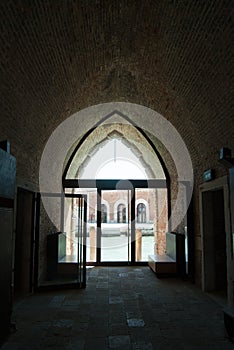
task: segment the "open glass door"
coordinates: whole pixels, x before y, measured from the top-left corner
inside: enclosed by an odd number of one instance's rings
[[[86,264],[89,265],[95,264],[97,260],[97,188],[76,188],[72,190],[75,196],[81,196],[85,198],[86,214],[85,223],[86,221]],[[78,212],[75,214],[78,218],[79,209]],[[73,244],[73,237],[70,243]],[[72,237],[72,231],[71,234]]]
[[[66,194],[64,200],[64,213],[62,225],[64,229],[58,241],[58,275],[64,278],[75,278],[78,286],[83,289],[86,285],[86,242],[87,220],[87,198],[85,195],[77,194]]]
[[[47,279],[38,285],[39,289],[56,289],[68,287],[81,288],[85,288],[86,284],[86,247],[87,213],[87,203],[85,195],[75,194],[71,192],[64,195],[59,194],[57,195],[53,195],[54,206],[58,209],[57,214],[61,221],[61,230],[47,235]]]
[[[86,234],[87,212],[87,197],[85,196],[80,195],[77,199],[77,253],[78,259],[77,257],[78,277],[78,283],[81,288],[84,288],[86,285]]]

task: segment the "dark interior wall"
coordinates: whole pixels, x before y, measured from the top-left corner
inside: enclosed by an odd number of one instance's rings
[[[230,199],[231,217],[231,227],[232,233],[231,231],[232,237],[232,246],[233,244],[232,251],[233,256],[234,254],[234,167],[233,167],[229,169],[230,183]]]
[[[0,207],[0,222],[1,226],[0,241],[0,257],[1,271],[0,275],[1,295],[0,305],[1,311],[1,320],[0,339],[0,343],[3,338],[9,333],[11,317],[12,305],[12,294],[11,283],[12,261],[12,238],[13,220],[14,218],[13,213],[13,209],[9,208],[4,208]]]
[[[205,289],[208,291],[213,291],[222,290],[226,291],[227,287],[227,257],[226,236],[225,227],[224,204],[224,197],[223,190],[213,190],[209,191],[203,192],[202,197],[203,223],[204,259]]]
[[[227,262],[226,239],[225,225],[224,208],[224,197],[223,190],[218,190],[213,192],[213,198],[214,224],[214,234],[215,256],[216,282],[215,280],[216,290],[223,289],[227,289]]]
[[[15,178],[16,170],[16,163],[15,158],[0,148],[0,267],[1,265],[0,274],[0,305],[1,315],[0,340],[0,344],[4,337],[9,333],[10,327],[12,307],[12,261],[13,235],[14,213]]]
[[[47,262],[46,258],[47,254],[47,236],[52,233],[58,232],[60,228],[56,228],[49,218],[44,208],[42,201],[40,203],[40,231],[39,252],[38,278],[38,282],[39,286],[43,281],[45,281],[47,277]]]
[[[15,250],[14,269],[14,291],[15,295],[22,295],[30,293],[32,290],[33,279],[34,247],[34,224],[35,204],[35,200],[34,193],[30,191],[18,188],[17,195],[17,202],[16,225]]]

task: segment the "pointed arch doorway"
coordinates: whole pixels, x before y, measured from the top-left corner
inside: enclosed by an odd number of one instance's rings
[[[170,211],[169,205],[170,183],[166,168],[155,147],[141,129],[131,124],[128,118],[120,114],[125,123],[106,123],[108,116],[79,140],[67,163],[63,178],[63,185],[65,194],[87,194],[87,241],[86,248],[87,264],[97,265],[102,264],[147,264],[148,255],[153,254],[157,251],[165,253],[165,245],[168,216]],[[141,215],[141,220],[138,212],[140,208],[146,209]]]

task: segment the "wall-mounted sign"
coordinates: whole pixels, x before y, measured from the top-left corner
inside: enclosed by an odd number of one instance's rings
[[[206,170],[203,174],[203,178],[205,182],[210,181],[214,178],[214,171],[213,169],[210,169]]]

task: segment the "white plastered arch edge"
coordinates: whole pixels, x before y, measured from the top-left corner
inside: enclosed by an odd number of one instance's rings
[[[101,121],[106,116],[110,114],[114,111],[118,111],[130,118],[132,123],[155,136],[165,147],[170,154],[175,164],[178,176],[178,188],[177,197],[168,223],[168,227],[172,232],[176,229],[183,219],[185,215],[192,196],[193,186],[193,170],[191,158],[187,148],[181,136],[171,123],[161,115],[155,111],[144,106],[130,103],[120,102],[111,102],[92,106],[75,113],[60,124],[51,135],[46,144],[41,159],[39,173],[39,183],[43,204],[49,217],[58,230],[61,230],[61,195],[63,195],[62,182],[62,178],[65,160],[68,152],[77,141],[97,123]],[[186,194],[186,206],[184,204],[184,198]],[[113,123],[113,115],[110,122]],[[184,184],[186,184],[186,193]]]

